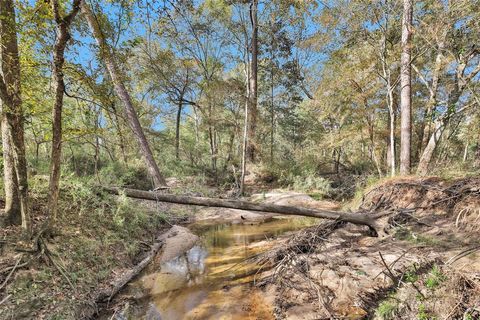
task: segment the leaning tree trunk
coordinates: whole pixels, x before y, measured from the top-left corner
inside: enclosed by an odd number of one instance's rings
[[[432,134],[423,152],[418,165],[416,173],[418,175],[423,176],[427,175],[429,166],[431,162],[434,152],[441,137],[445,129],[445,125],[439,121],[435,123],[434,131]]]
[[[402,43],[401,66],[401,72],[400,76],[401,84],[401,119],[400,164],[400,174],[405,175],[410,174],[411,158],[411,117],[412,113],[411,100],[411,48],[412,42],[411,37],[412,31],[411,33],[413,10],[413,5],[412,0],[404,0],[403,5],[404,9],[402,23]]]
[[[150,175],[153,179],[155,187],[166,187],[166,182],[158,167],[138,118],[130,96],[124,84],[117,66],[116,63],[113,50],[108,46],[98,23],[88,4],[82,1],[81,6],[82,12],[86,19],[100,49],[100,52],[112,81],[117,95],[124,105],[125,107],[126,117],[138,143]]]
[[[445,130],[449,120],[451,117],[464,111],[476,105],[475,103],[471,103],[460,108],[454,111],[449,111],[435,121],[434,126],[433,132],[429,139],[428,143],[423,152],[418,165],[416,173],[417,175],[424,176],[428,173],[428,168],[431,162],[434,153],[440,139],[441,139],[442,135]],[[457,91],[450,100],[450,105],[454,106],[458,101],[460,96],[458,90]]]
[[[6,177],[9,170],[15,174],[8,174],[11,180],[5,183],[17,186],[16,191],[18,198],[18,204],[20,211],[22,228],[29,234],[31,226],[28,198],[28,186],[24,139],[23,122],[23,115],[20,84],[20,65],[16,29],[16,25],[14,4],[12,0],[0,0],[0,12],[2,15],[0,21],[0,42],[2,75],[0,78],[0,97],[2,101],[2,117],[7,121],[2,121],[2,139],[6,144],[11,146],[11,152],[7,152],[6,157],[10,168],[5,169]],[[12,203],[16,199],[8,199],[6,202]],[[9,161],[10,156],[13,161]],[[7,196],[13,194],[9,192]],[[14,215],[18,215],[17,211]]]
[[[49,190],[49,204],[48,208],[50,221],[54,221],[57,219],[60,177],[61,173],[62,124],[62,114],[65,86],[63,68],[65,60],[64,55],[67,44],[70,38],[69,28],[80,8],[80,0],[74,0],[71,11],[66,17],[61,17],[58,0],[52,0],[52,5],[56,23],[56,39],[53,54],[53,67],[52,72],[54,92],[54,104],[52,112],[52,141],[51,160]]]

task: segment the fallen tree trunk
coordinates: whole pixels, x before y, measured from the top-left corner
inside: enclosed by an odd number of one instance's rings
[[[291,215],[305,216],[332,220],[349,222],[355,224],[368,226],[377,236],[380,231],[375,219],[370,215],[356,213],[349,213],[326,210],[305,208],[272,204],[264,204],[238,200],[187,196],[168,194],[124,188],[112,187],[102,187],[103,190],[113,194],[124,194],[128,197],[180,204],[213,207],[217,207],[237,209],[251,211],[264,212]]]
[[[148,265],[161,249],[165,242],[165,238],[162,236],[156,240],[152,246],[150,251],[145,258],[122,276],[114,281],[111,287],[103,291],[99,292],[95,299],[97,303],[105,302],[109,302],[122,288],[144,270],[147,265]]]

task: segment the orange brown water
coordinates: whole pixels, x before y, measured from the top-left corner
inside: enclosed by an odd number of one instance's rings
[[[132,286],[147,296],[143,300],[143,307],[135,312],[130,319],[160,319],[164,320],[193,319],[273,319],[273,308],[266,300],[263,292],[253,285],[253,281],[261,277],[261,273],[256,273],[260,266],[244,262],[247,258],[267,250],[273,245],[273,241],[265,241],[287,232],[297,230],[313,224],[319,220],[304,218],[278,218],[271,221],[253,225],[241,224],[228,225],[224,224],[219,225],[197,224],[191,225],[190,229],[202,238],[202,243],[194,247],[184,254],[159,266],[152,265]]]

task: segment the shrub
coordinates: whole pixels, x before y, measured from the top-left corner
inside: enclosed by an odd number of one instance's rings
[[[385,320],[395,319],[395,316],[398,309],[398,305],[393,301],[391,299],[381,302],[376,311],[376,315]]]
[[[143,164],[138,161],[127,167],[125,164],[118,162],[114,162],[104,167],[100,170],[98,178],[102,184],[112,185],[116,185],[143,190],[147,190],[152,188],[152,181],[149,175],[147,170]]]

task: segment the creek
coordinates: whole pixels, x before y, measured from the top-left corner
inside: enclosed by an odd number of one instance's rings
[[[201,241],[183,254],[161,264],[152,263],[137,280],[130,284],[129,289],[132,295],[139,297],[138,306],[129,312],[129,319],[167,320],[186,319],[273,319],[272,298],[253,284],[262,277],[261,266],[247,262],[248,258],[267,251],[276,243],[275,239],[279,236],[318,223],[318,219],[297,217],[275,217],[265,222],[236,224],[195,223],[188,226],[191,231],[200,237]]]

